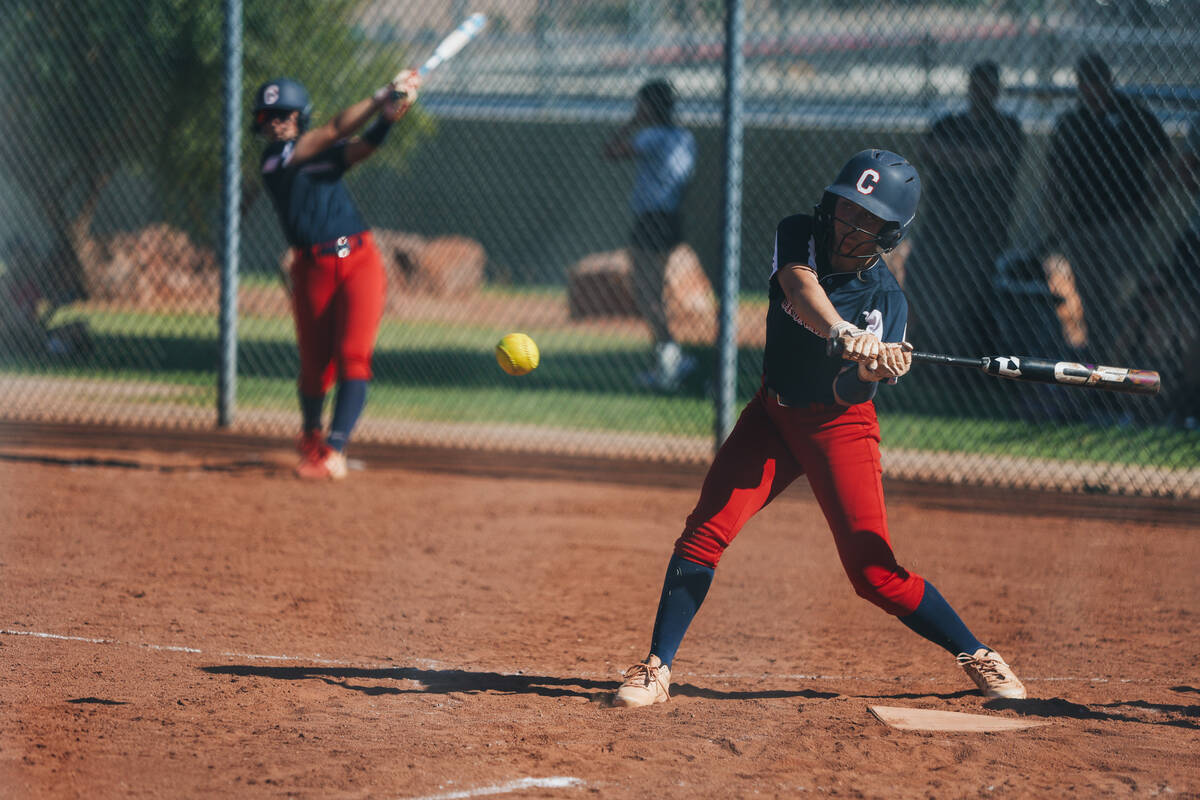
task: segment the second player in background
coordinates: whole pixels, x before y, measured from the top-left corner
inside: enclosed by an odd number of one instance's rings
[[[386,277],[382,259],[372,235],[342,179],[346,171],[381,147],[392,125],[406,113],[416,99],[421,79],[413,70],[368,97],[338,112],[324,125],[308,130],[312,106],[308,91],[297,81],[282,77],[263,84],[255,94],[253,129],[269,141],[262,157],[261,173],[292,251],[291,288],[300,359],[299,393],[302,421],[297,476],[307,479],[343,479],[347,473],[345,450],[365,404],[375,342],[385,303]],[[328,438],[324,435],[322,421],[325,398],[336,379],[338,386]],[[374,116],[376,121],[360,136],[353,135]]]
[[[684,352],[671,333],[663,300],[663,288],[667,261],[672,251],[683,239],[682,198],[695,170],[696,146],[693,134],[675,122],[676,92],[666,80],[653,80],[639,88],[632,118],[608,138],[603,151],[605,157],[612,160],[633,159],[636,165],[636,176],[629,203],[634,220],[629,242],[632,267],[632,289],[639,311],[649,327],[654,340],[655,364],[651,371],[639,376],[639,382],[646,387],[666,392],[675,391],[696,366],[696,360]]]

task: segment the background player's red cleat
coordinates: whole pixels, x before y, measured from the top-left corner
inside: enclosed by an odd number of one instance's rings
[[[319,430],[309,430],[302,434],[297,441],[297,450],[302,460],[316,458],[321,452],[325,445],[323,433]]]
[[[341,453],[326,446],[322,445],[320,449],[301,461],[296,470],[297,477],[309,480],[341,480],[347,477],[348,470],[345,456]]]

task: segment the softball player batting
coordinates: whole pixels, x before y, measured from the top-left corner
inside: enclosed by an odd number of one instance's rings
[[[898,565],[891,547],[882,492],[878,425],[872,400],[880,382],[893,382],[910,371],[912,347],[904,340],[908,303],[882,257],[901,241],[914,219],[921,191],[917,172],[902,156],[883,150],[866,150],[848,160],[812,214],[786,217],[778,225],[770,280],[763,384],[716,455],[669,562],[647,659],[628,668],[613,703],[618,706],[644,706],[668,700],[672,660],[711,584],[718,561],[747,520],[801,475],[806,475],[833,534],[841,562],[857,594],[899,618],[910,629],[950,652],[986,697],[1023,698],[1026,690],[1005,661],[973,635],[932,583]],[[844,344],[843,358],[828,355],[828,339]]]
[[[299,396],[303,422],[298,447],[301,457],[295,473],[305,479],[343,479],[347,473],[345,448],[365,404],[373,350],[385,300],[386,279],[382,259],[368,228],[341,178],[348,168],[368,157],[382,144],[393,123],[402,117],[416,100],[421,78],[414,70],[365,99],[337,113],[328,123],[308,131],[312,107],[307,90],[297,81],[283,77],[263,84],[255,93],[253,130],[269,140],[262,157],[262,175],[292,251],[291,269],[292,303],[300,357]],[[338,387],[328,439],[323,436],[322,418],[325,396],[337,378]],[[378,112],[377,120],[359,137],[351,136]]]

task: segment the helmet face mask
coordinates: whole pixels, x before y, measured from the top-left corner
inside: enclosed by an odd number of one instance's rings
[[[882,220],[863,207],[828,193],[822,203],[824,216],[823,220],[829,233],[828,242],[830,255],[851,259],[869,260],[888,252],[895,246],[898,225]]]

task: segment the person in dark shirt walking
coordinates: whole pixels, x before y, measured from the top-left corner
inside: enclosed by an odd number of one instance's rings
[[[266,82],[255,92],[253,130],[269,140],[261,161],[262,176],[292,251],[291,296],[300,357],[299,394],[302,417],[297,476],[308,479],[343,479],[347,473],[345,449],[365,404],[375,340],[384,308],[386,280],[382,259],[370,231],[341,178],[349,168],[371,155],[383,142],[390,129],[414,104],[421,81],[416,70],[338,113],[326,124],[308,130],[312,106],[307,90],[297,81],[284,77]],[[325,397],[336,379],[338,386],[328,438],[323,435],[322,417]],[[374,115],[376,121],[360,136],[352,136]]]
[[[858,594],[893,615],[918,634],[949,651],[987,698],[1023,698],[1026,690],[1006,662],[974,636],[932,583],[898,565],[890,543],[883,497],[879,448],[880,433],[872,400],[880,382],[893,382],[910,371],[912,348],[904,339],[908,310],[904,294],[882,258],[903,239],[916,214],[921,183],[913,166],[894,152],[866,149],[848,160],[811,215],[787,216],[777,227],[771,274],[762,384],[715,457],[668,565],[647,658],[629,668],[613,702],[619,707],[645,706],[668,700],[673,659],[712,582],[718,561],[747,521],[801,475],[806,475],[830,527],[845,571]]]
[[[1119,363],[1127,354],[1113,352],[1126,311],[1151,265],[1146,250],[1148,229],[1171,155],[1171,145],[1161,123],[1144,104],[1121,93],[1115,85],[1110,67],[1101,55],[1089,51],[1075,65],[1080,103],[1060,118],[1053,133],[1047,164],[1047,191],[1042,203],[1049,244],[1060,246],[1071,267],[1081,297],[1088,334],[1087,355],[1101,363]]]
[[[928,207],[907,266],[904,288],[913,308],[912,334],[927,351],[946,352],[952,340],[967,355],[989,352],[996,346],[991,308],[995,301],[992,283],[995,262],[1007,245],[1015,187],[1025,140],[1018,119],[999,110],[996,106],[1001,87],[999,66],[993,61],[976,63],[969,72],[968,110],[940,117],[923,140],[918,160],[925,179]]]

